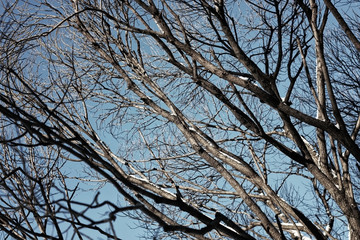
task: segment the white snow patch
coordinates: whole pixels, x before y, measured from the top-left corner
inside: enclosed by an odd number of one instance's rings
[[[191,126],[190,125],[189,130],[192,131],[196,132],[196,130]]]
[[[281,223],[281,225],[286,226],[292,226],[303,227],[303,224],[299,223],[295,223],[295,225],[292,223]]]
[[[334,179],[335,178],[336,179],[337,178],[337,174],[335,170],[333,169],[331,169],[331,173]]]
[[[231,156],[221,151],[220,152],[220,153],[228,158],[229,158],[234,161],[239,162],[238,160]]]
[[[328,233],[330,230],[330,225],[326,225],[325,229]]]
[[[175,197],[177,196],[173,193],[168,191],[168,190],[161,188],[155,184],[149,181],[148,179],[140,178],[134,175],[128,175],[132,178],[136,179],[140,181],[145,182],[155,187],[156,188],[161,189],[161,191],[165,192],[170,195],[174,197]]]
[[[246,81],[250,79],[247,77],[239,76],[241,77],[237,77],[240,78],[242,80]]]

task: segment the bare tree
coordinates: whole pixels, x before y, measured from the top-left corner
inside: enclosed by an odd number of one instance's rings
[[[355,2],[308,1],[156,0],[78,0],[61,2],[50,1],[17,1],[12,4],[2,3],[1,32],[1,67],[0,110],[2,135],[0,225],[4,235],[19,239],[44,239],[93,238],[89,231],[114,239],[121,237],[115,217],[121,213],[138,220],[153,239],[338,239],[346,236],[353,240],[360,238],[359,186],[360,166],[359,130],[360,126],[360,56],[359,7]],[[96,195],[91,202],[79,202],[76,196],[89,180],[113,186],[118,195],[103,202]],[[104,212],[99,219],[91,213],[93,209]],[[68,169],[84,169],[80,174]],[[117,202],[123,197],[129,205]]]

